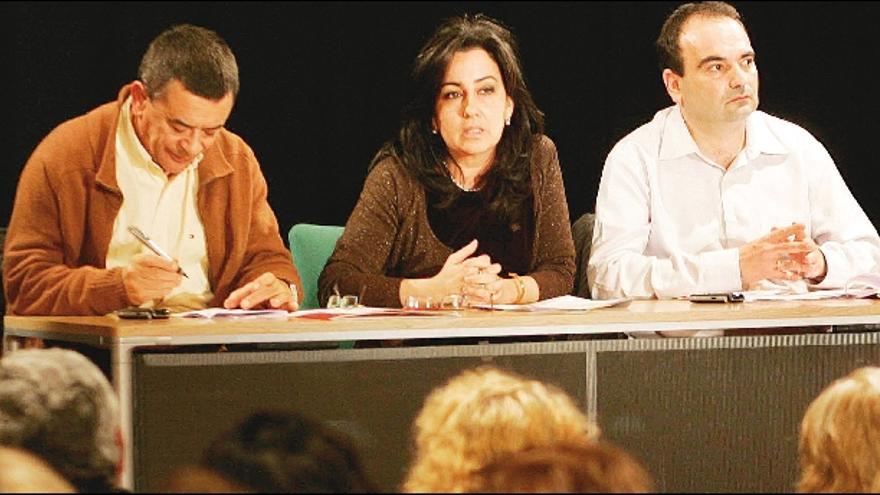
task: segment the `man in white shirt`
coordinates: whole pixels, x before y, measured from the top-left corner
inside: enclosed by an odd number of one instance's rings
[[[722,1],[682,4],[665,22],[656,44],[661,58],[663,82],[675,105],[658,112],[653,119],[621,140],[609,153],[603,172],[596,204],[596,221],[588,271],[592,297],[672,298],[694,294],[787,286],[794,290],[840,287],[853,275],[875,270],[880,260],[880,240],[876,230],[851,194],[825,148],[803,128],[756,110],[758,105],[758,76],[754,52],[737,10]]]

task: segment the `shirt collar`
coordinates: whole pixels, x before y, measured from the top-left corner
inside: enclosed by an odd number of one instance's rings
[[[676,159],[691,154],[699,154],[699,149],[692,137],[683,118],[680,106],[671,107],[662,133],[659,157],[662,160]],[[745,150],[749,159],[753,159],[760,154],[788,154],[788,150],[769,129],[767,122],[767,117],[763,112],[753,111],[746,120],[746,143]]]
[[[746,145],[745,150],[749,159],[754,159],[760,154],[781,155],[788,154],[789,150],[784,146],[770,129],[768,125],[768,116],[762,112],[755,111],[747,118],[746,127]]]
[[[670,108],[662,133],[659,154],[659,160],[666,160],[678,158],[688,155],[698,153],[699,149],[689,131],[681,113],[680,105],[676,105]]]

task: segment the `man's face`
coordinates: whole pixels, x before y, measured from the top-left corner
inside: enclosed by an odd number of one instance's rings
[[[179,80],[171,80],[155,99],[149,97],[143,84],[136,80],[132,89],[132,122],[139,140],[155,162],[161,167],[169,177],[182,171],[200,154],[211,146],[230,115],[234,101],[232,92],[215,101],[192,94]]]
[[[664,70],[663,77],[669,93],[673,100],[680,105],[689,125],[713,125],[743,121],[758,107],[758,73],[755,61],[755,55],[746,31],[740,22],[727,17],[695,15],[685,22],[679,41],[685,75],[677,75],[669,69]]]

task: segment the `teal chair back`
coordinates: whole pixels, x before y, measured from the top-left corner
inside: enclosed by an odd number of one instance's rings
[[[320,307],[318,299],[318,279],[328,259],[334,250],[336,243],[343,232],[344,228],[340,226],[327,226],[301,223],[295,225],[290,229],[288,237],[293,261],[300,275],[304,294],[300,298],[300,309],[311,309]]]

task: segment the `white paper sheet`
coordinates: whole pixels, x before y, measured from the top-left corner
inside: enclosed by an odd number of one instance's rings
[[[529,304],[481,304],[472,306],[477,308],[507,311],[584,311],[600,308],[609,307],[631,301],[627,298],[603,300],[593,300],[570,295],[566,295]]]
[[[849,280],[844,288],[807,291],[800,291],[780,289],[776,290],[761,290],[734,292],[743,296],[745,302],[760,301],[788,301],[817,300],[837,298],[866,298],[880,295],[880,273],[866,273],[854,277]]]
[[[285,310],[274,309],[247,310],[243,309],[208,308],[201,310],[196,310],[173,314],[174,317],[215,319],[218,318],[287,318],[291,313]]]
[[[802,293],[790,293],[782,291],[768,291],[764,290],[758,291],[749,291],[735,292],[732,294],[742,295],[744,302],[765,301],[788,301],[811,300],[818,300],[845,297],[849,294],[843,289],[833,289],[831,290],[821,290]]]

